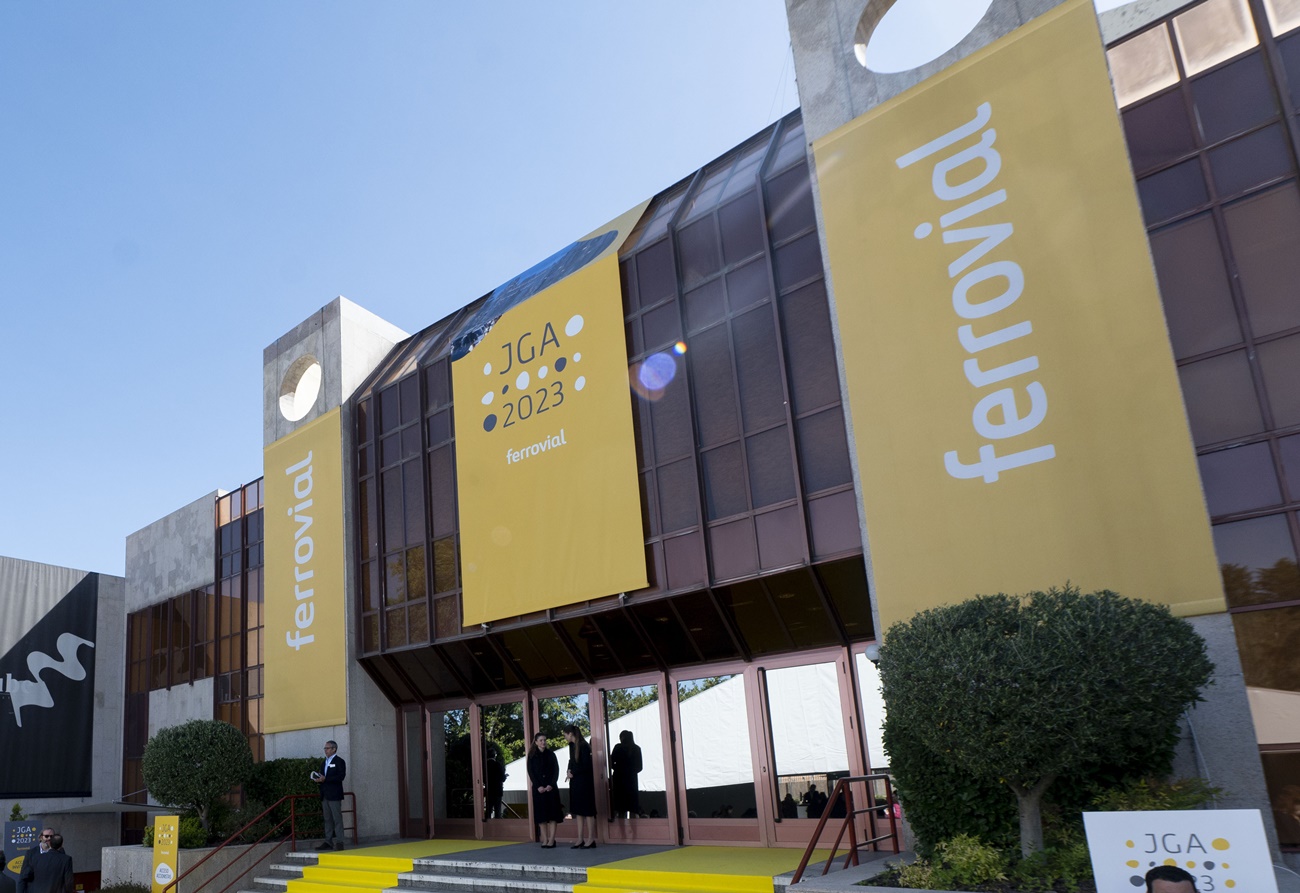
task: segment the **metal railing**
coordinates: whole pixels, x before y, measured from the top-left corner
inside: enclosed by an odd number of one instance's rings
[[[302,795],[288,795],[272,804],[188,869],[165,886],[162,893],[180,893],[180,884],[196,872],[199,868],[228,847],[246,847],[245,851],[235,856],[210,877],[192,889],[187,888],[183,893],[198,893],[232,871],[241,859],[253,855],[260,844],[269,843],[280,844],[268,848],[216,893],[227,893],[255,868],[281,849],[281,845],[287,844],[291,852],[297,850],[299,820],[299,801],[311,801],[310,815],[317,819],[320,815],[320,795]],[[244,840],[245,833],[270,817],[280,806],[289,804],[289,814],[273,824],[255,840]],[[345,792],[344,824],[347,829],[347,815],[352,817],[350,835],[354,847],[358,842],[355,793]]]
[[[893,853],[899,853],[898,823],[894,808],[896,802],[889,776],[885,774],[841,777],[835,785],[798,867],[791,879],[791,885],[799,883],[829,821],[833,818],[840,822],[840,828],[821,872],[823,876],[827,874],[846,835],[850,840],[841,869],[859,865],[858,853],[860,848],[875,847],[885,841],[891,841]],[[856,806],[852,787],[854,783],[865,783],[864,806]],[[860,816],[866,816],[870,834],[865,840],[858,841],[858,824],[856,820]],[[887,819],[888,833],[880,833],[881,819]],[[840,809],[843,805],[842,818],[832,815]],[[879,786],[883,791],[883,796],[876,791]]]

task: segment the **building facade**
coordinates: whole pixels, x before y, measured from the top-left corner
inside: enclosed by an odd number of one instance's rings
[[[258,758],[315,755],[326,737],[340,741],[363,837],[462,835],[525,840],[531,834],[522,749],[536,732],[576,723],[592,739],[601,815],[609,816],[607,755],[624,731],[643,748],[640,819],[598,823],[604,840],[798,846],[806,843],[816,819],[781,810],[812,785],[888,767],[878,738],[882,713],[870,648],[899,603],[885,544],[959,512],[957,506],[917,495],[920,523],[882,524],[873,493],[880,464],[863,460],[862,444],[885,439],[915,418],[863,413],[853,405],[857,353],[869,352],[845,335],[851,297],[831,232],[822,150],[839,130],[1029,21],[1061,14],[1058,3],[997,4],[964,45],[907,75],[874,76],[855,61],[880,16],[865,2],[789,1],[802,107],[632,211],[490,293],[411,336],[340,297],[270,345],[264,355],[265,477],[229,493],[215,491],[128,538],[120,793],[143,800],[138,758],[158,729],[196,716],[228,720],[247,734]],[[1290,634],[1300,617],[1300,11],[1283,0],[1138,3],[1101,16],[1131,174],[1123,173],[1130,200],[1135,188],[1164,307],[1157,333],[1106,362],[1166,362],[1184,403],[1203,491],[1188,522],[1211,531],[1227,600],[1162,598],[1186,615],[1210,642],[1218,683],[1188,719],[1180,774],[1203,774],[1229,791],[1222,805],[1265,809],[1284,851],[1300,850],[1300,664]],[[635,497],[633,584],[556,586],[573,569],[605,569],[607,547],[566,534],[591,520],[536,501],[535,490],[498,490],[522,471],[565,477],[572,492],[601,497],[585,511],[612,528],[600,505],[626,485]],[[608,383],[589,370],[617,347],[624,429],[600,433],[599,443],[625,444],[625,467],[589,458],[562,466],[582,446],[574,408]],[[496,569],[484,558],[531,538],[554,545],[555,568],[511,568],[523,580],[518,608],[491,607],[479,581]],[[484,438],[519,430],[486,478],[472,477]],[[465,383],[494,362],[531,372],[485,391]],[[562,298],[592,302],[526,326],[518,314]],[[615,336],[582,342],[612,306]],[[505,361],[480,361],[510,331]],[[1137,503],[1160,503],[1160,486],[1138,487]],[[1176,392],[1160,409],[1185,425]],[[522,426],[550,409],[557,428]],[[142,819],[124,816],[126,840],[142,829]],[[921,564],[960,563],[939,550]],[[1063,583],[1065,576],[1034,580],[1025,589]]]

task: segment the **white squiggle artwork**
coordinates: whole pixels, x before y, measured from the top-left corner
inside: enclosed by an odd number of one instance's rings
[[[10,674],[6,674],[4,690],[9,693],[17,726],[22,727],[21,709],[26,706],[51,708],[55,704],[47,686],[40,675],[43,670],[54,670],[73,681],[80,681],[86,678],[86,671],[77,657],[77,650],[82,644],[94,649],[95,643],[65,631],[58,638],[55,645],[61,659],[56,659],[40,651],[34,651],[27,657],[27,664],[33,680],[17,680]]]

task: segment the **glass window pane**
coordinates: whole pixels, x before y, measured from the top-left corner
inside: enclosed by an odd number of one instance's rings
[[[851,482],[851,468],[842,409],[837,406],[800,419],[796,423],[800,467],[805,492],[810,493]]]
[[[1145,32],[1110,49],[1107,54],[1118,105],[1122,108],[1177,82],[1178,74],[1166,26],[1162,25]]]
[[[1281,494],[1268,443],[1256,443],[1199,456],[1200,471],[1210,516],[1218,516],[1275,505],[1281,503]]]
[[[406,424],[419,418],[421,414],[421,409],[419,401],[419,380],[418,375],[409,375],[400,382],[398,386],[400,390],[400,407],[401,423]]]
[[[1283,752],[1265,752],[1260,755],[1279,842],[1283,848],[1300,848],[1300,750]],[[1253,709],[1258,710],[1255,699],[1263,697],[1264,702],[1261,706],[1271,721],[1267,726],[1256,712],[1256,736],[1260,744],[1271,743],[1293,743],[1300,740],[1300,725],[1296,721],[1296,712],[1287,706],[1280,709],[1270,709],[1273,705],[1269,703],[1280,695],[1284,703],[1294,696],[1287,692],[1278,693],[1248,690]]]
[[[482,764],[484,768],[483,819],[510,818],[526,818],[528,814],[526,783],[526,771],[521,764],[518,772],[508,773],[507,765],[525,758],[527,743],[525,739],[523,702],[513,702],[505,704],[483,706],[481,713]],[[506,774],[513,775],[512,796],[505,797]]]
[[[691,364],[691,379],[693,386],[701,446],[709,446],[734,437],[739,433],[739,418],[729,335],[727,326],[720,326],[693,337],[687,356]]]
[[[641,307],[650,306],[676,293],[676,275],[674,271],[671,250],[668,240],[664,240],[636,254],[637,280]]]
[[[782,292],[789,288],[814,278],[822,277],[822,260],[817,239],[817,233],[813,232],[781,247],[775,253],[776,278],[778,290]]]
[[[840,401],[839,381],[833,346],[833,339],[828,305],[823,282],[815,282],[784,297],[781,302],[781,316],[785,343],[787,371],[790,379],[793,412],[797,414]]]
[[[1209,199],[1206,184],[1198,160],[1192,159],[1138,181],[1138,190],[1145,221],[1149,226],[1169,219],[1206,204]]]
[[[686,294],[684,299],[687,330],[692,333],[723,318],[726,312],[724,303],[723,280],[716,279]]]
[[[1270,610],[1246,612],[1233,615],[1233,622],[1242,663],[1242,668],[1248,690],[1263,689],[1279,692],[1300,692],[1300,661],[1295,660],[1295,643],[1300,635],[1300,607],[1287,607]]]
[[[757,508],[795,498],[795,484],[791,459],[788,429],[783,425],[747,438],[746,443],[750,487],[753,505]]]
[[[688,818],[756,818],[757,803],[748,727],[744,676],[730,675],[678,681],[677,685]]]
[[[1292,29],[1300,27],[1300,0],[1264,0],[1265,7],[1271,30],[1274,35],[1281,35]]]
[[[737,442],[701,454],[705,482],[708,517],[712,520],[746,512],[748,505],[740,446]]]
[[[611,816],[631,811],[634,816],[657,818],[667,816],[667,800],[658,685],[607,690],[604,694],[606,726],[605,739],[611,748],[608,764],[610,768]],[[633,771],[638,763],[641,769]]]
[[[1243,52],[1258,43],[1246,0],[1208,0],[1173,19],[1174,30],[1187,74],[1193,75]]]
[[[1180,367],[1179,373],[1193,439],[1198,446],[1262,432],[1263,423],[1244,351],[1236,352]]]
[[[699,522],[695,464],[690,458],[658,468],[658,491],[661,527],[664,534],[696,526]]]
[[[1283,473],[1287,480],[1287,489],[1292,500],[1300,500],[1300,435],[1294,435],[1280,439],[1279,448]]]
[[[1276,124],[1211,150],[1209,157],[1217,194],[1220,198],[1227,197],[1268,182],[1292,175],[1293,170],[1288,143],[1281,124]]]
[[[678,232],[678,247],[682,273],[682,280],[684,288],[690,288],[719,271],[722,265],[722,260],[714,218],[710,215],[696,222],[680,228]]]
[[[739,387],[742,419],[745,431],[753,431],[784,420],[787,412],[784,396],[773,315],[770,306],[762,306],[734,319],[732,325],[734,340],[737,382]]]
[[[838,673],[834,662],[813,665],[776,669],[767,672],[768,709],[771,725],[777,803],[796,807],[792,816],[782,812],[782,818],[820,819],[826,805],[826,800],[837,779],[850,773],[839,696]],[[843,815],[842,809],[833,814]]]
[[[764,251],[764,229],[756,190],[725,205],[719,210],[718,217],[725,263],[730,265]]]
[[[1230,606],[1237,607],[1300,598],[1300,592],[1296,592],[1294,584],[1296,557],[1286,515],[1280,514],[1216,525],[1212,529],[1216,551],[1223,575],[1226,596]]]
[[[1288,427],[1300,423],[1300,387],[1296,387],[1300,379],[1300,334],[1260,345],[1257,352],[1276,427]]]
[[[429,713],[430,757],[432,762],[433,818],[473,818],[473,806],[470,721],[469,710],[465,708]]]
[[[678,306],[674,301],[646,312],[642,319],[644,334],[644,350],[656,350],[672,344],[681,338],[681,324]]]
[[[1213,217],[1207,214],[1171,226],[1151,235],[1150,242],[1174,353],[1179,359],[1242,342],[1241,329],[1232,300],[1229,282]]]
[[[1182,91],[1171,91],[1149,101],[1130,107],[1123,112],[1122,119],[1134,171],[1138,173],[1163,165],[1189,153],[1197,147]]]
[[[862,712],[861,719],[868,752],[869,771],[873,773],[880,772],[888,766],[888,759],[883,744],[883,724],[885,717],[885,706],[882,694],[880,676],[875,664],[868,660],[865,654],[859,653],[854,656],[857,669]]]
[[[1269,120],[1278,114],[1272,87],[1265,71],[1261,54],[1254,53],[1191,82],[1191,91],[1204,143],[1214,143]]]
[[[774,177],[767,184],[767,209],[771,239],[775,242],[783,241],[814,226],[815,214],[809,174],[805,166],[797,166],[787,172]]]
[[[694,437],[689,416],[685,376],[679,376],[670,383],[660,398],[650,404],[655,458],[655,462],[662,463],[693,452]]]
[[[1224,217],[1250,319],[1251,329],[1257,337],[1300,325],[1300,192],[1293,183],[1281,188],[1243,200],[1224,209]]]
[[[434,592],[442,593],[454,590],[457,586],[457,560],[454,536],[433,542],[434,571]]]
[[[769,268],[763,257],[732,271],[726,275],[727,296],[729,308],[734,312],[767,300],[771,297],[771,289],[769,277]]]

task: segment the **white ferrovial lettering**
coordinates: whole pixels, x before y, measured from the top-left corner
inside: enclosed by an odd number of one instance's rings
[[[951,293],[952,310],[963,320],[984,320],[1012,307],[1025,291],[1024,270],[1012,259],[985,260],[986,256],[1003,246],[1015,231],[1012,222],[989,222],[958,228],[954,226],[996,208],[1008,200],[1005,189],[995,189],[939,216],[943,244],[974,243],[947,266],[948,277],[956,280]],[[930,184],[933,195],[945,202],[961,201],[994,184],[1002,168],[1001,154],[995,149],[996,129],[985,126],[993,120],[990,103],[979,104],[973,119],[895,160],[900,170],[954,147],[978,134],[976,140],[935,161]],[[972,428],[982,437],[993,442],[1030,433],[1046,419],[1048,403],[1046,390],[1039,381],[1022,383],[1020,394],[1010,385],[979,397],[972,412]],[[966,380],[973,388],[985,388],[1037,371],[1040,359],[1034,354],[990,369],[980,366],[978,353],[1032,335],[1032,322],[1023,320],[978,332],[970,322],[957,327],[958,342],[972,357],[962,363]],[[985,483],[995,483],[1004,471],[1050,460],[1057,455],[1053,444],[1042,444],[999,455],[993,443],[985,443],[979,446],[977,461],[964,463],[955,449],[944,453],[944,468],[951,477],[959,479],[982,478]],[[935,230],[927,221],[914,229],[915,238],[924,239]],[[1022,396],[1028,400],[1028,409],[1022,413]]]
[[[294,613],[295,628],[285,632],[286,644],[297,651],[314,641],[314,634],[307,633],[314,621],[313,587],[303,588],[302,584],[314,577],[314,569],[310,566],[314,556],[314,542],[309,533],[313,520],[308,512],[312,506],[312,451],[308,451],[307,456],[299,462],[285,469],[286,476],[294,474],[293,493],[298,503],[287,510],[287,515],[291,517],[298,526],[294,533],[293,553],[295,586],[294,591],[296,605]]]

